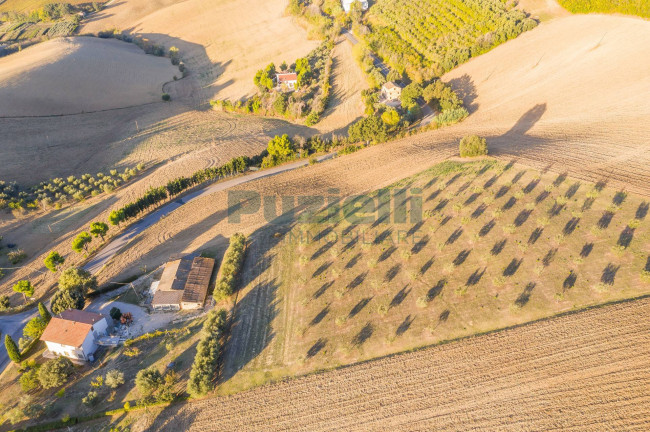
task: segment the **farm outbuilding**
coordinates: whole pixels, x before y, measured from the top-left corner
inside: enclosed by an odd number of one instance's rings
[[[191,258],[185,258],[169,261],[165,266],[152,300],[152,306],[154,310],[167,310],[196,309],[204,306],[215,264],[215,259],[200,257]]]
[[[187,280],[184,287],[181,303],[181,309],[194,309],[202,307],[207,296],[210,281],[213,271],[215,263],[215,259],[200,257],[193,258],[191,269],[187,276]]]

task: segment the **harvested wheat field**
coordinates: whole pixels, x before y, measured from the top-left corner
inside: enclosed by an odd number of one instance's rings
[[[316,126],[321,133],[331,132],[341,134],[345,134],[349,125],[363,116],[364,112],[364,104],[361,97],[361,91],[369,87],[364,75],[353,56],[351,43],[344,37],[337,41],[333,52],[332,97],[329,107],[325,112],[322,119]]]
[[[650,368],[650,300],[639,300],[568,315],[484,336],[471,338],[411,353],[388,357],[328,372],[266,386],[236,395],[172,406],[159,413],[139,414],[131,430],[195,430],[244,430],[367,431],[390,430],[411,431],[438,430],[647,430],[650,426],[650,417],[646,407],[649,402]]]
[[[197,103],[205,103],[211,98],[235,100],[254,93],[256,89],[253,83],[254,73],[272,61],[279,65],[283,61],[290,63],[303,56],[317,46],[318,42],[307,40],[307,33],[292,17],[284,16],[285,0],[256,0],[243,3],[231,0],[205,2],[200,0],[151,2],[147,0],[127,0],[111,4],[81,28],[80,33],[94,33],[115,28],[135,35],[139,35],[157,44],[161,44],[168,48],[172,46],[179,48],[181,57],[200,84],[195,95]]]
[[[145,55],[143,51],[134,45],[114,40],[87,38],[60,38],[35,45],[11,56],[0,59],[0,117],[41,116],[72,114],[121,108],[160,101],[164,83],[172,80],[178,69],[171,64],[168,59]]]

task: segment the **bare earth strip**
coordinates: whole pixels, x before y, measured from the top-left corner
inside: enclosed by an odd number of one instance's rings
[[[649,430],[650,414],[645,408],[650,400],[650,298],[638,300],[561,317],[458,342],[360,364],[334,371],[262,387],[233,396],[200,401],[164,410],[147,430],[244,430],[364,431],[393,430]]]

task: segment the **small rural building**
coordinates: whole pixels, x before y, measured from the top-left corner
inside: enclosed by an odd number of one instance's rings
[[[297,87],[297,74],[294,72],[282,72],[276,74],[276,85],[278,89],[283,90],[295,90]]]
[[[197,257],[193,259],[191,268],[187,276],[187,280],[185,284],[181,301],[181,309],[197,309],[204,306],[207,295],[210,281],[213,271],[215,263],[214,259],[202,257]]]
[[[48,353],[54,356],[63,356],[77,360],[89,360],[91,355],[95,352],[98,346],[97,341],[100,337],[106,335],[108,327],[108,323],[106,319],[103,315],[75,309],[71,309],[63,312],[57,316],[53,316],[40,338],[46,344]]]
[[[185,258],[169,261],[165,266],[152,300],[152,309],[157,310],[197,309],[204,306],[215,264],[214,258],[196,257],[192,259]]]
[[[361,4],[364,11],[368,9],[369,5],[367,0],[342,0],[342,6],[345,12],[348,13],[350,12],[351,6],[355,1],[359,1]]]
[[[383,84],[381,90],[380,96],[380,100],[387,101],[395,101],[400,99],[402,88],[394,82],[390,81]]]

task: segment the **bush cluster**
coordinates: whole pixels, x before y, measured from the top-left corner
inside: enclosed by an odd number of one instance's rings
[[[291,68],[297,73],[298,87],[296,91],[289,93],[285,93],[281,91],[271,91],[275,86],[276,65],[272,63],[257,72],[254,78],[254,83],[259,89],[259,93],[248,99],[232,102],[228,100],[210,100],[211,106],[227,112],[236,112],[246,114],[258,114],[266,116],[279,116],[295,120],[303,118],[308,126],[316,124],[327,107],[330,100],[332,59],[331,54],[333,45],[330,41],[326,41],[303,58],[299,58],[290,68],[284,63],[280,68],[280,72]]]
[[[487,143],[485,139],[476,135],[469,135],[462,138],[460,142],[459,148],[461,157],[473,157],[480,156],[488,154],[488,150]]]
[[[215,287],[213,296],[216,301],[220,301],[232,295],[236,287],[243,263],[246,249],[246,237],[240,233],[236,233],[231,237],[229,246],[224,256],[219,272],[220,276]]]
[[[203,326],[201,339],[197,346],[197,350],[187,385],[187,390],[190,395],[195,396],[202,396],[214,389],[214,382],[216,377],[219,353],[221,347],[220,342],[226,323],[226,311],[222,309],[218,311],[214,310],[210,311]]]
[[[97,289],[97,282],[96,277],[91,274],[87,271],[80,268],[73,267],[65,270],[59,278],[58,289],[52,298],[51,305],[51,310],[53,314],[58,314],[68,309],[83,309],[85,302],[85,297],[88,291]]]

